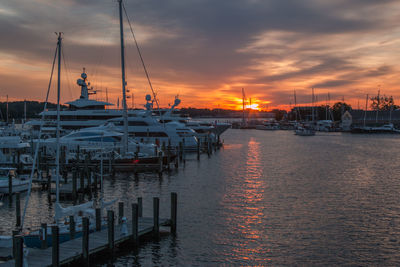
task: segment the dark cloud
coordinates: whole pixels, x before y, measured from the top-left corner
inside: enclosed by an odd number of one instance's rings
[[[240,95],[240,86],[233,85],[232,89],[221,89],[224,84],[236,83],[235,77],[245,77],[244,83],[249,93],[279,103],[285,102],[292,94],[289,90],[299,82],[310,80],[306,85],[324,88],[335,88],[352,85],[365,78],[383,77],[396,70],[390,63],[379,62],[365,70],[358,62],[364,56],[362,48],[341,52],[337,45],[352,47],[352,43],[347,39],[340,43],[341,36],[363,37],[367,34],[378,35],[394,26],[393,17],[384,15],[397,3],[393,1],[355,0],[320,1],[314,0],[271,0],[259,1],[255,0],[205,1],[192,0],[180,1],[133,0],[125,2],[127,11],[134,24],[143,54],[151,76],[158,88],[176,83],[187,90],[188,96],[213,91],[228,94]],[[50,62],[56,43],[55,31],[64,31],[65,54],[70,69],[77,74],[84,65],[102,79],[118,79],[119,58],[117,2],[107,0],[68,0],[56,3],[51,1],[16,0],[0,3],[0,10],[7,10],[0,17],[0,53],[9,54],[22,61],[34,64]],[[128,31],[126,32],[129,82],[145,87],[143,71]],[[287,69],[272,72],[274,64],[288,61]],[[324,77],[313,81],[316,76]]]

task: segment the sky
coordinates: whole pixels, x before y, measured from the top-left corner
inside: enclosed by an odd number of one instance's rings
[[[243,87],[247,101],[262,109],[282,108],[287,109],[294,105],[294,89],[298,105],[310,105],[313,87],[319,104],[334,103],[343,99],[355,108],[365,106],[366,94],[376,95],[378,90],[387,96],[393,95],[396,104],[400,104],[400,2],[388,0],[231,0],[124,0],[124,4],[140,47],[152,83],[162,107],[172,104],[176,95],[182,100],[181,107],[241,109]],[[85,66],[91,86],[98,92],[92,98],[116,103],[122,94],[121,82],[118,4],[116,0],[0,0],[0,101],[4,101],[7,94],[10,100],[45,100],[57,38],[55,32],[63,32],[63,54],[61,92],[61,103],[78,98],[81,92],[76,82]],[[151,92],[136,49],[126,17],[124,23],[125,35],[128,95],[127,105],[142,108],[145,101],[145,95]],[[56,90],[53,85],[50,95],[50,101],[56,102]]]

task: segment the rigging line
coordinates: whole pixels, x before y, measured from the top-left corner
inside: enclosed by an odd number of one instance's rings
[[[126,15],[130,30],[134,39],[135,44],[141,61],[144,71],[148,81],[150,87],[153,95],[154,101],[155,101],[161,117],[161,112],[160,110],[158,101],[156,97],[156,94],[153,88],[148,72],[145,64],[136,38],[130,21],[124,4],[122,6],[124,10],[125,15]]]
[[[47,107],[49,96],[52,80],[58,49],[58,43],[57,45],[54,56],[52,65],[52,69],[49,82],[47,91],[46,98],[42,114],[37,144],[35,150],[30,177],[28,189],[27,197],[25,200],[24,209],[21,221],[21,229],[23,229],[25,214],[26,216],[26,212],[29,201],[30,195],[31,193],[33,176],[36,166],[41,137],[45,114]],[[38,174],[39,176],[39,171]]]
[[[68,65],[67,62],[66,57],[65,59],[64,52],[65,48],[61,50],[62,56],[63,62],[64,60],[64,65],[65,71],[67,78],[67,84],[69,91],[69,96],[71,100],[72,98],[72,94],[71,83],[72,85],[70,77],[68,73],[70,72],[70,69],[66,66]]]

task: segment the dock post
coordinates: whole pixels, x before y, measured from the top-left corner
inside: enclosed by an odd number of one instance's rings
[[[137,199],[138,205],[138,217],[142,217],[143,215],[143,202],[142,197],[138,197]]]
[[[71,215],[69,216],[70,230],[70,238],[71,240],[75,238],[75,220],[73,215]]]
[[[47,247],[47,223],[42,223],[41,226],[41,234],[40,232],[41,236],[40,238],[41,240],[41,247],[42,249],[46,249]]]
[[[158,238],[159,234],[159,199],[158,197],[154,197],[153,200],[153,236],[156,238]]]
[[[177,193],[173,192],[171,194],[171,233],[176,233],[177,219]]]
[[[8,190],[9,198],[9,202],[12,203],[12,192],[13,194],[12,185],[12,177],[10,173],[8,176]]]
[[[21,225],[21,217],[20,200],[20,194],[18,191],[15,196],[16,196],[16,227],[18,227],[18,229]]]
[[[59,227],[57,226],[53,226],[51,227],[52,233],[52,266],[54,267],[58,267],[59,265]]]
[[[124,204],[123,202],[119,202],[118,205],[118,224],[121,224],[122,220],[122,219],[124,216]]]
[[[82,218],[82,241],[82,250],[83,262],[85,266],[90,266],[89,257],[89,220],[87,217],[83,217],[85,218]]]
[[[162,152],[159,152],[159,175],[160,179],[162,177],[163,165],[163,161]],[[169,153],[168,151],[167,153]]]
[[[47,166],[46,169],[47,187],[47,194],[49,201],[51,198],[51,178],[50,171],[47,164],[45,165]]]
[[[96,217],[96,231],[101,231],[101,210],[100,208],[96,208],[95,212],[97,213],[95,213]]]
[[[200,139],[198,139],[197,146],[197,160],[200,160],[200,141],[201,143]]]
[[[13,230],[12,233],[12,254],[13,258],[16,258],[17,251],[16,253],[17,247],[16,238],[20,233],[20,231],[18,230]]]
[[[16,235],[15,237],[14,235],[15,241],[15,246],[16,244],[15,251],[15,257],[14,255],[15,261],[15,266],[18,267],[22,267],[24,266],[23,261],[23,237],[20,235]]]
[[[72,186],[72,198],[74,202],[76,201],[77,197],[77,169],[75,168],[73,168]]]
[[[84,184],[85,172],[83,167],[80,171],[80,186],[79,191],[82,193],[86,192],[85,191],[85,182]]]
[[[110,210],[108,210],[107,213],[108,235],[108,247],[111,253],[113,254],[114,248],[114,229],[115,231],[114,224],[114,211]]]
[[[134,246],[138,246],[139,242],[138,229],[138,220],[139,216],[138,215],[138,207],[139,207],[137,203],[133,203],[135,204],[132,204],[132,239]]]
[[[183,158],[183,152],[182,154],[183,147],[183,143],[181,142],[179,142],[179,148],[178,153],[179,157],[179,161],[182,162]]]

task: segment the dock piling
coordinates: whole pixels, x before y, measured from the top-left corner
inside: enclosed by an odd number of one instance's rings
[[[177,193],[173,192],[171,194],[171,233],[176,233],[177,217]]]
[[[113,254],[114,248],[114,239],[115,235],[114,230],[114,211],[110,210],[108,210],[107,213],[108,235],[108,247],[111,253],[112,254]]]
[[[95,212],[96,218],[96,231],[101,231],[101,210],[100,208],[96,208]]]
[[[8,190],[9,202],[12,203],[12,195],[13,191],[12,190],[12,177],[10,173],[8,176]]]
[[[52,233],[52,266],[54,267],[58,267],[59,265],[59,258],[60,260],[59,253],[59,227],[57,226],[53,226],[51,227]]]
[[[14,235],[16,247],[15,248],[15,266],[18,267],[23,267],[23,237],[20,235],[16,235],[15,237]]]
[[[41,241],[41,247],[42,249],[46,249],[47,247],[47,223],[42,223],[41,226],[41,233],[40,231],[41,237],[40,236]]]
[[[16,226],[18,229],[21,225],[21,216],[20,199],[20,194],[18,191],[16,194]]]
[[[158,238],[159,234],[159,199],[158,197],[154,197],[153,200],[153,236],[156,238]]]
[[[89,220],[87,217],[83,217],[85,218],[82,218],[82,233],[83,231],[82,239],[82,252],[83,262],[85,266],[90,266],[89,257]]]
[[[71,240],[75,238],[75,220],[73,215],[71,215],[69,216],[70,230],[70,238]]]
[[[139,216],[138,215],[139,205],[135,203],[133,204],[132,205],[132,239],[134,246],[138,246],[139,242],[138,229],[138,220]]]
[[[143,217],[143,201],[142,197],[138,197],[137,199],[138,207],[138,217]]]
[[[119,202],[118,205],[118,224],[121,224],[122,223],[122,219],[124,216],[124,204],[123,202]]]

